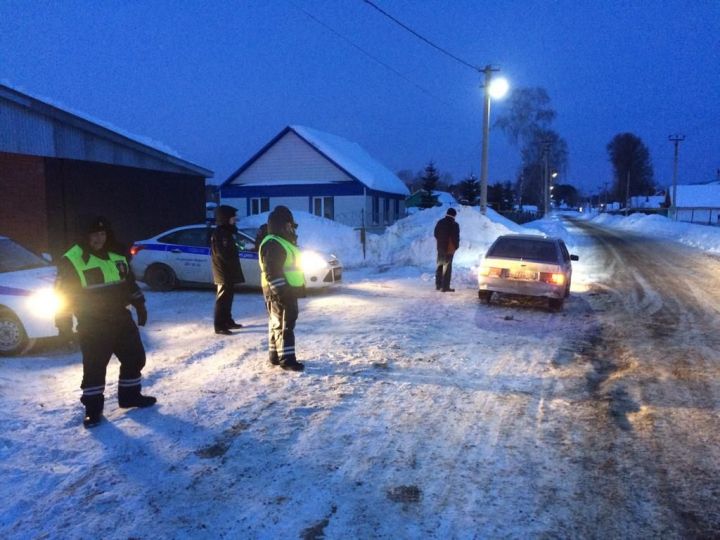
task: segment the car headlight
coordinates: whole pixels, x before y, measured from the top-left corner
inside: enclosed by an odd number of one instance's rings
[[[304,273],[313,273],[328,267],[328,264],[324,257],[315,252],[309,251],[302,251],[300,258],[300,266]]]
[[[27,305],[33,315],[40,318],[48,319],[53,318],[58,311],[63,307],[64,302],[62,296],[51,288],[46,288],[35,291],[27,300]]]

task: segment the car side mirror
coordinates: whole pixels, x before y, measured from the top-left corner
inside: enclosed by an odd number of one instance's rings
[[[570,258],[570,260],[573,261],[579,261],[579,257],[576,255],[572,255],[571,253]]]

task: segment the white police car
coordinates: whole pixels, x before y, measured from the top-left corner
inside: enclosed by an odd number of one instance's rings
[[[131,266],[137,279],[144,282],[153,290],[167,291],[182,285],[213,285],[210,251],[210,238],[213,228],[206,224],[174,228],[152,238],[135,242],[131,249]],[[342,264],[333,256],[327,257],[311,251],[301,250],[301,265],[305,274],[307,288],[314,289],[330,286],[342,280]],[[261,278],[255,241],[257,232],[256,228],[243,228],[238,230],[237,239],[240,248],[239,257],[245,280],[244,286],[253,287],[261,287]]]
[[[0,355],[19,354],[30,348],[36,338],[52,337],[58,334],[54,321],[56,311],[60,307],[61,299],[54,291],[56,268],[40,257],[8,238],[0,236]]]

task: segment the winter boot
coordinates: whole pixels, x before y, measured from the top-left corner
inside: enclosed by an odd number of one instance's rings
[[[300,372],[304,371],[305,367],[303,363],[298,362],[295,360],[291,360],[283,362],[279,365],[283,370]]]
[[[142,408],[149,407],[155,404],[157,401],[156,397],[143,395],[140,392],[140,386],[126,387],[119,387],[118,404],[120,408],[131,408],[135,407]]]
[[[228,325],[227,324],[228,329],[239,329],[243,328],[243,325],[232,320]]]
[[[104,396],[102,395],[82,396],[81,401],[85,406],[85,415],[83,421],[83,426],[86,428],[91,428],[101,424],[104,404]]]

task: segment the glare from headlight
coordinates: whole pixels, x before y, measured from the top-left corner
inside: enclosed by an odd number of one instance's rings
[[[51,288],[47,288],[36,291],[28,298],[27,303],[31,313],[38,318],[49,319],[54,317],[57,312],[63,305],[63,298]]]
[[[301,254],[300,265],[304,273],[313,273],[328,267],[328,264],[324,257],[315,252],[309,251],[303,251]]]

